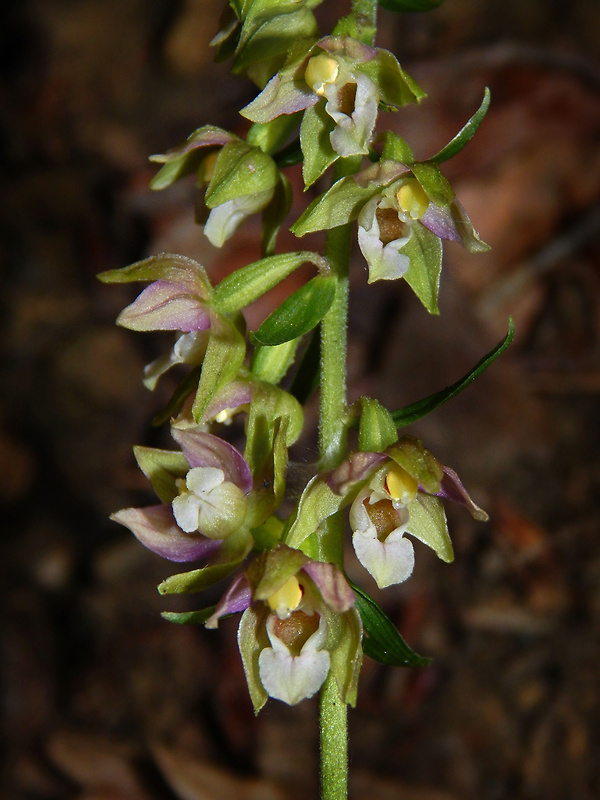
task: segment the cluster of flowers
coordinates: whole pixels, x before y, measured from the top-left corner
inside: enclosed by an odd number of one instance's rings
[[[239,629],[239,645],[254,707],[258,712],[269,696],[293,704],[313,695],[332,672],[344,701],[354,703],[362,655],[362,626],[352,589],[339,566],[319,560],[319,540],[328,519],[347,507],[355,555],[381,589],[408,579],[414,567],[413,537],[433,548],[446,562],[453,558],[442,499],[463,503],[478,519],[486,516],[471,500],[454,472],[441,464],[415,439],[393,435],[380,448],[364,446],[332,470],[314,472],[290,515],[282,515],[281,507],[293,465],[288,463],[288,449],[302,432],[302,409],[295,397],[278,386],[293,361],[298,341],[306,326],[275,343],[256,348],[248,364],[242,309],[305,261],[312,261],[326,279],[327,263],[316,254],[273,255],[277,231],[290,208],[289,184],[283,172],[290,137],[298,127],[304,178],[308,188],[338,159],[370,157],[376,163],[336,182],[312,204],[291,229],[299,236],[357,220],[359,245],[369,269],[369,281],[404,277],[429,311],[436,313],[442,239],[456,240],[472,251],[485,248],[433,159],[418,164],[402,138],[387,133],[380,155],[373,148],[378,111],[421,100],[423,94],[390,53],[343,34],[318,38],[311,10],[315,1],[289,2],[233,2],[216,44],[235,53],[234,66],[258,82],[260,94],[240,113],[254,123],[245,139],[210,125],[198,130],[181,146],[153,160],[163,164],[152,185],[158,190],[193,172],[204,192],[204,234],[219,248],[251,213],[263,212],[264,257],[213,288],[200,265],[181,256],[161,255],[100,276],[106,282],[146,281],[150,285],[119,315],[118,324],[136,331],[172,330],[179,335],[171,352],[145,367],[145,384],[152,389],[163,374],[177,364],[190,367],[170,423],[177,450],[137,447],[134,455],[161,502],[155,506],[120,510],[112,518],[129,528],[147,548],[174,562],[201,562],[198,568],[169,577],[158,589],[164,594],[199,592],[229,577],[230,583],[219,603],[194,617],[213,628],[223,616],[243,611]],[[237,414],[244,414],[246,443],[243,455],[214,431]],[[258,44],[270,24],[289,32],[266,58]]]

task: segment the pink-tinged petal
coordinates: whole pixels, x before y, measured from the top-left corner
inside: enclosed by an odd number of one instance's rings
[[[208,329],[211,323],[208,307],[200,298],[189,293],[189,290],[180,284],[160,280],[154,282],[143,291],[134,302],[124,309],[117,318],[117,324],[136,331],[173,330],[188,332]]]
[[[430,203],[426,212],[419,220],[422,224],[440,238],[459,242],[469,252],[486,252],[490,246],[481,240],[465,210],[457,199],[450,206],[443,208]]]
[[[306,109],[317,103],[320,98],[307,85],[304,89],[295,84],[293,74],[289,73],[284,76],[277,74],[269,81],[261,93],[249,104],[240,111],[241,115],[254,122],[266,123],[283,114],[289,115]]]
[[[241,574],[234,579],[217,605],[214,613],[208,619],[204,625],[208,628],[216,628],[221,617],[231,614],[246,610],[250,605],[252,598],[252,591],[245,575]]]
[[[425,227],[437,236],[443,239],[453,241],[461,241],[459,233],[449,207],[443,208],[432,203],[430,203],[425,213],[419,220]]]
[[[184,143],[173,148],[164,154],[158,154],[150,156],[150,160],[155,163],[167,163],[187,154],[199,148],[211,146],[222,146],[237,138],[232,134],[218,127],[206,126],[192,133]]]
[[[349,36],[327,36],[317,42],[316,45],[332,55],[342,55],[355,62],[363,63],[374,59],[377,55],[377,49],[363,43]]]
[[[243,457],[234,447],[224,440],[212,434],[183,428],[182,429],[172,428],[172,436],[181,448],[191,468],[198,467],[214,467],[223,471],[226,480],[238,486],[244,493],[248,493],[252,487],[252,476],[249,466]]]
[[[467,507],[474,519],[481,521],[487,521],[489,518],[487,513],[474,503],[459,478],[456,472],[447,466],[444,466],[444,472],[441,483],[441,489],[437,496],[459,503]]]
[[[144,546],[166,559],[177,562],[195,561],[201,559],[215,551],[220,545],[220,541],[215,541],[198,535],[194,536],[187,535],[177,526],[170,507],[161,505],[144,508],[131,508],[122,510],[112,515],[111,519],[127,527]]]
[[[342,573],[334,564],[310,561],[302,568],[312,580],[318,589],[324,602],[332,609],[338,612],[345,612],[354,605],[355,599],[354,593]]]
[[[222,411],[234,411],[248,405],[252,397],[252,391],[250,381],[235,380],[228,383],[217,395],[211,402],[207,408],[203,416],[203,421],[214,420]]]
[[[401,163],[387,160],[376,163],[366,168],[355,175],[354,179],[358,185],[364,188],[374,185],[384,187],[391,183],[403,175],[410,172],[410,169]]]
[[[357,483],[367,478],[379,466],[389,458],[385,453],[363,452],[355,452],[338,467],[331,474],[328,478],[327,482],[332,491],[339,495],[344,495]]]

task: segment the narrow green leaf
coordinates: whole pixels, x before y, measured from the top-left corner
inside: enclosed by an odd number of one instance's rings
[[[279,172],[272,158],[261,150],[250,146],[241,141],[233,141],[228,143],[220,150],[215,163],[214,172],[206,191],[205,200],[207,207],[212,209],[228,201],[248,195],[255,194],[271,189],[277,184]]]
[[[428,161],[439,164],[449,159],[458,153],[471,140],[485,116],[488,110],[490,103],[490,90],[486,86],[483,100],[479,108],[466,124],[447,145]]]
[[[405,165],[411,165],[414,161],[414,153],[406,141],[402,137],[395,133],[387,130],[383,135],[384,142],[382,151],[381,160],[389,160],[401,163]]]
[[[334,299],[336,290],[336,279],[332,276],[319,276],[314,278],[291,295],[264,321],[255,334],[250,334],[253,342],[264,345],[278,345],[299,337],[310,331],[318,324],[328,311]]]
[[[371,658],[386,665],[408,667],[421,667],[429,665],[433,659],[418,655],[405,642],[390,619],[370,596],[351,582],[351,586],[355,593],[357,607],[363,623],[363,652]]]
[[[514,324],[512,318],[509,318],[509,328],[506,337],[478,362],[472,370],[455,383],[425,398],[392,413],[395,424],[398,428],[403,427],[412,423],[428,414],[436,408],[454,397],[464,390],[492,364],[510,345],[514,337]]]
[[[444,0],[379,0],[379,4],[386,9],[396,12],[406,12],[410,13],[417,12],[423,12],[433,10],[441,5]]]
[[[325,269],[328,265],[326,260],[318,254],[308,251],[297,251],[274,256],[269,256],[237,270],[222,280],[215,289],[214,296],[214,307],[218,309],[220,313],[228,314],[240,310],[256,300],[279,283],[304,263],[312,263],[320,269]]]
[[[296,339],[274,346],[258,346],[254,351],[251,364],[251,371],[254,376],[260,380],[276,385],[281,381],[294,361],[295,356],[300,340]]]

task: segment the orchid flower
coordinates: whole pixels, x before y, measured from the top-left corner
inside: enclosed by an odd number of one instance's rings
[[[173,429],[172,435],[181,448],[181,453],[138,447],[137,455],[141,468],[151,479],[164,504],[142,508],[128,508],[115,513],[111,518],[129,528],[139,541],[154,552],[169,560],[180,562],[194,561],[214,552],[222,541],[243,527],[247,505],[247,497],[252,488],[252,477],[247,463],[234,447],[218,437],[200,430]]]
[[[256,710],[262,706],[268,696],[293,705],[314,695],[320,688],[332,668],[341,673],[337,676],[351,692],[355,669],[348,671],[348,666],[360,658],[360,622],[354,607],[354,593],[336,565],[313,561],[302,553],[280,544],[269,552],[258,557],[243,575],[237,577],[207,622],[207,627],[216,627],[220,618],[245,608],[238,637],[250,690]],[[343,640],[354,643],[355,655],[345,660],[343,669],[336,661],[334,651]]]
[[[452,546],[448,535],[445,514],[440,497],[464,504],[476,519],[485,520],[488,516],[471,499],[454,471],[438,462],[417,440],[405,437],[382,453],[355,453],[328,477],[328,484],[337,495],[346,495],[352,498],[349,518],[354,548],[357,558],[381,588],[403,582],[411,575],[414,567],[414,547],[407,534],[419,539],[435,550],[439,557],[446,561],[453,560]]]
[[[390,53],[364,44],[348,36],[327,36],[316,43],[304,57],[292,61],[270,80],[262,92],[241,111],[242,115],[255,122],[268,122],[283,114],[289,114],[308,109],[321,103],[333,126],[329,136],[332,147],[337,156],[346,157],[368,153],[380,102],[398,106],[421,98],[422,93],[403,71]]]
[[[479,238],[463,208],[444,181],[445,196],[441,197],[429,188],[427,179],[420,181],[409,167],[397,162],[383,161],[356,176],[356,182],[362,186],[373,185],[381,181],[382,189],[364,204],[358,215],[358,243],[368,266],[370,283],[380,280],[392,280],[403,277],[409,269],[415,250],[421,250],[431,238],[429,232],[439,239],[459,241],[466,249],[472,252],[488,250],[487,245]],[[420,165],[413,165],[417,173],[421,177]],[[444,179],[439,172],[436,177],[439,183]]]

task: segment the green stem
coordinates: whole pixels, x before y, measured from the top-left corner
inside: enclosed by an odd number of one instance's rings
[[[347,745],[347,704],[341,699],[335,677],[331,672],[321,690],[320,699],[320,717],[321,721],[320,736],[321,770],[321,800],[344,800],[347,796],[348,770]]]
[[[348,299],[348,279],[352,225],[347,224],[328,231],[325,247],[325,256],[337,281],[335,299],[321,324],[321,375],[319,432],[320,470],[327,470],[336,467],[346,456],[348,423],[347,414],[346,368]],[[347,796],[347,706],[340,695],[335,677],[331,672],[321,690],[320,701],[321,782],[321,800],[344,800]],[[342,514],[329,517],[320,538],[320,560],[334,563],[343,569],[344,522]],[[354,173],[358,165],[356,159],[340,159],[336,165],[334,179]]]

